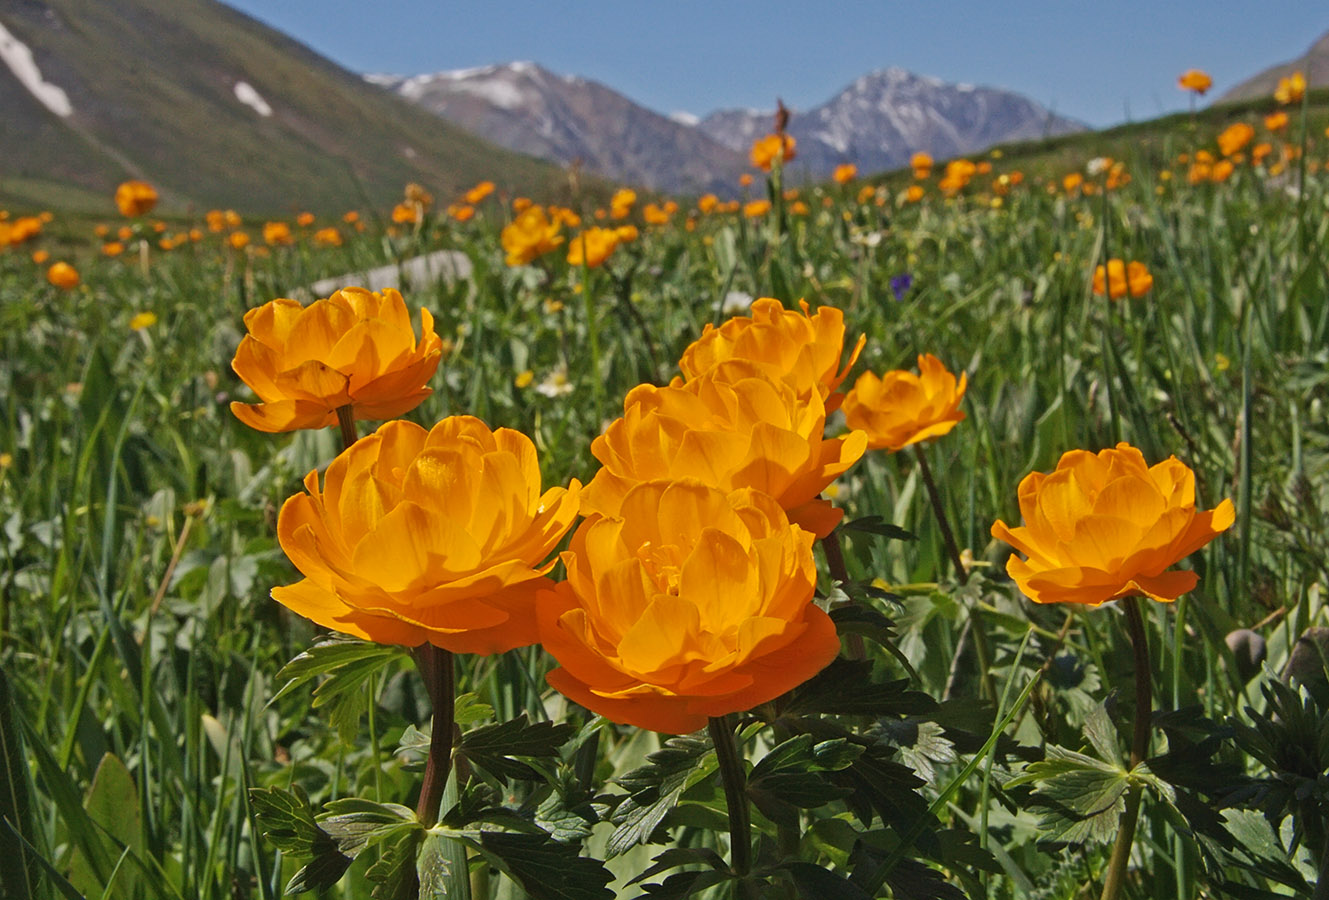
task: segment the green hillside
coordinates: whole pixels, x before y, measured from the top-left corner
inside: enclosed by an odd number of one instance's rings
[[[399,195],[405,182],[418,181],[443,198],[488,177],[514,189],[552,196],[560,189],[564,174],[545,163],[488,145],[377,87],[258,22],[212,0],[33,0],[0,10],[0,24],[30,48],[44,79],[66,91],[75,112],[65,119],[50,113],[6,68],[0,65],[0,158],[0,202],[17,207],[50,206],[71,210],[104,210],[117,182],[129,177],[144,177],[160,189],[167,211],[229,206],[249,214],[280,214],[303,208],[331,214],[361,204],[383,205]],[[273,110],[266,118],[236,98],[235,84],[249,83]]]

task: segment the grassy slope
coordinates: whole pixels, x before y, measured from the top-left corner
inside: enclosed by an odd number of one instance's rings
[[[129,0],[92,4],[76,0],[48,0],[44,7],[33,3],[5,16],[5,25],[33,49],[45,78],[67,89],[76,112],[69,121],[55,120],[10,78],[0,79],[0,98],[9,120],[0,135],[0,152],[13,161],[0,184],[0,198],[16,205],[103,205],[119,179],[141,175],[160,187],[168,204],[178,208],[228,206],[252,213],[284,213],[306,207],[329,213],[368,203],[381,206],[399,194],[404,183],[414,179],[445,198],[483,178],[500,176],[512,188],[550,194],[558,189],[562,173],[544,163],[493,147],[372,86],[301,45],[212,0]],[[266,119],[234,99],[235,81],[248,81],[276,110]]]

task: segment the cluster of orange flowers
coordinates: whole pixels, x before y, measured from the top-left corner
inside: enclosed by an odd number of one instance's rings
[[[838,390],[865,345],[863,337],[845,352],[845,322],[837,308],[791,310],[770,298],[754,301],[750,313],[706,330],[681,356],[678,376],[667,386],[641,385],[627,393],[621,415],[591,445],[601,467],[587,485],[543,488],[535,447],[527,436],[464,416],[448,417],[429,430],[396,420],[351,445],[282,507],[277,528],[282,546],[304,579],[273,591],[274,599],[323,626],[374,641],[488,654],[540,641],[558,662],[548,681],[569,698],[615,721],[670,733],[693,731],[715,717],[768,702],[815,674],[839,653],[839,639],[830,618],[815,603],[814,540],[834,529],[842,514],[819,495],[871,447],[893,451],[947,434],[959,422],[966,385],[929,354],[919,357],[919,372],[864,373],[846,395]],[[1070,453],[1052,476],[1030,475],[1019,489],[1026,526],[993,525],[993,533],[1029,556],[1008,566],[1023,590],[1036,601],[1094,603],[1136,593],[1167,600],[1194,586],[1194,574],[1165,569],[1231,524],[1230,502],[1207,514],[1194,510],[1193,475],[1174,459],[1148,469],[1132,447],[1097,454]],[[306,307],[280,299],[251,312],[233,366],[262,402],[232,406],[238,417],[263,431],[283,431],[401,415],[427,397],[441,348],[425,309],[418,338],[400,294],[351,288]],[[584,515],[561,556],[567,579],[553,582],[551,552]],[[851,432],[835,438],[824,434],[827,415],[842,407]]]

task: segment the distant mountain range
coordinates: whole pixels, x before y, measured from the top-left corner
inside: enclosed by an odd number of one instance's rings
[[[1311,45],[1305,54],[1296,59],[1272,66],[1231,88],[1217,98],[1217,102],[1239,101],[1271,96],[1281,78],[1290,76],[1293,72],[1300,71],[1306,76],[1310,88],[1329,87],[1329,31]]]
[[[156,184],[168,209],[231,207],[248,213],[286,214],[305,208],[331,213],[369,204],[385,209],[411,180],[446,198],[488,177],[515,189],[545,193],[564,181],[563,173],[546,163],[496,147],[396,97],[389,96],[297,42],[214,0],[3,0],[0,9],[0,205],[114,210],[110,197],[119,181],[136,176]]]
[[[720,110],[699,119],[682,113],[667,117],[642,106],[603,84],[573,76],[556,74],[528,61],[415,76],[371,75],[366,78],[496,144],[566,165],[579,162],[588,170],[624,182],[667,191],[732,190],[738,173],[748,168],[747,152],[754,139],[772,130],[774,111]],[[1030,99],[1007,90],[949,83],[892,68],[865,75],[819,106],[806,111],[794,110],[789,130],[798,142],[793,175],[824,180],[840,163],[853,163],[866,173],[905,165],[914,151],[926,151],[940,160],[979,151],[998,143],[1085,130],[1084,124],[1056,115]]]

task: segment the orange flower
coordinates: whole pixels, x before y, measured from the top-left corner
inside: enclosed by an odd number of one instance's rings
[[[701,196],[698,201],[697,205],[700,212],[704,214],[708,214],[714,211],[719,203],[719,198],[714,193],[709,193]]]
[[[525,265],[557,247],[565,239],[560,235],[561,223],[556,219],[551,221],[543,207],[532,205],[523,210],[512,222],[503,228],[500,238],[502,246],[506,252],[506,263],[510,266]]]
[[[351,404],[355,419],[390,419],[411,410],[433,391],[426,386],[440,362],[442,344],[428,310],[421,308],[421,338],[417,342],[403,297],[391,288],[381,294],[358,288],[346,288],[305,308],[295,300],[278,299],[248,312],[244,319],[248,334],[242,339],[231,366],[236,373],[260,397],[260,404],[231,403],[231,411],[244,423],[260,431],[276,432],[323,427],[337,423],[336,408]]]
[[[618,516],[626,492],[636,483],[656,479],[696,478],[725,491],[751,487],[773,495],[795,523],[823,537],[833,529],[843,513],[816,499],[822,489],[859,459],[866,448],[866,436],[859,431],[831,441],[823,438],[826,410],[817,393],[804,399],[785,381],[770,379],[758,363],[732,358],[685,383],[659,387],[641,384],[626,395],[624,414],[591,443],[591,453],[604,465],[583,492],[585,510]]]
[[[597,227],[592,227],[580,233],[570,241],[567,261],[570,265],[579,267],[584,264],[589,268],[596,268],[603,264],[617,246],[619,239],[615,230]]]
[[[1282,105],[1287,105],[1300,102],[1305,95],[1307,84],[1304,74],[1297,70],[1291,76],[1280,78],[1274,93],[1275,100]]]
[[[1018,490],[1023,526],[1010,529],[1002,520],[992,525],[991,534],[1027,556],[1024,560],[1011,556],[1006,570],[1030,599],[1040,603],[1068,602],[1095,605],[1121,597],[1141,595],[1169,602],[1194,588],[1199,578],[1190,571],[1165,571],[1173,564],[1198,549],[1232,525],[1235,517],[1232,501],[1225,499],[1213,511],[1196,512],[1193,471],[1173,457],[1150,468],[1139,450],[1124,442],[1095,454],[1080,449],[1064,454],[1052,474],[1032,473],[1021,482]]]
[[[271,246],[286,246],[292,244],[294,240],[290,227],[286,222],[275,221],[265,222],[263,229],[263,238],[265,243]]]
[[[853,180],[857,175],[857,169],[855,165],[851,163],[845,163],[837,166],[833,172],[833,180],[839,184],[845,184]]]
[[[759,218],[768,214],[771,208],[771,204],[769,200],[763,199],[747,202],[743,207],[743,215],[748,218]]]
[[[48,268],[46,275],[48,282],[54,286],[63,290],[71,290],[80,283],[80,277],[78,271],[71,265],[63,261],[57,261]]]
[[[460,223],[464,223],[474,217],[475,213],[475,209],[473,205],[459,204],[450,204],[447,208],[447,213],[451,218]]]
[[[395,205],[392,210],[390,216],[391,221],[397,224],[412,224],[422,219],[424,210],[420,205],[408,202],[402,202]]]
[[[619,243],[631,243],[635,241],[639,238],[639,232],[635,225],[627,224],[613,229],[613,233]]]
[[[1106,268],[1101,265],[1096,268],[1093,278],[1093,293],[1100,295],[1106,294],[1112,299],[1119,299],[1129,293],[1131,297],[1139,297],[1149,292],[1153,285],[1153,277],[1144,264],[1137,261],[1127,263],[1115,258],[1108,261]]]
[[[305,579],[272,591],[273,599],[321,626],[375,642],[413,646],[430,643],[450,651],[489,654],[536,642],[535,592],[554,586],[545,576],[554,562],[542,566],[576,518],[578,483],[542,492],[536,449],[527,436],[505,428],[492,432],[477,418],[460,416],[444,419],[429,431],[406,421],[391,421],[338,456],[329,466],[321,489],[317,470],[305,477],[306,493],[296,494],[284,503],[277,522],[280,545]]]
[[[745,187],[750,186],[753,182],[753,176],[748,173],[742,173],[739,177],[739,182],[740,186]]]
[[[923,188],[918,185],[910,185],[905,194],[905,200],[909,203],[917,203],[924,197],[925,193]]]
[[[1194,69],[1189,69],[1178,78],[1178,85],[1181,89],[1191,91],[1199,95],[1205,94],[1212,86],[1212,78],[1202,70]]]
[[[611,209],[610,213],[612,218],[617,219],[626,218],[630,213],[632,206],[637,202],[637,193],[629,188],[621,188],[613,196],[610,203]]]
[[[1264,118],[1264,122],[1266,129],[1272,132],[1279,132],[1283,130],[1288,126],[1289,118],[1286,112],[1279,111],[1269,114]]]
[[[251,240],[249,234],[243,231],[235,231],[228,235],[228,243],[234,249],[241,250],[248,246]]]
[[[50,255],[49,251],[42,249],[34,251],[31,255],[31,259],[34,264],[38,265],[42,265],[49,261]]]
[[[915,178],[920,179],[925,179],[929,176],[934,163],[933,157],[929,154],[923,151],[919,151],[912,154],[910,161],[910,165],[914,172]]]
[[[867,434],[869,449],[884,449],[895,452],[905,447],[947,434],[967,415],[959,408],[967,387],[967,376],[963,372],[957,380],[934,355],[926,354],[918,357],[919,376],[907,370],[890,371],[880,378],[870,371],[861,375],[845,398],[843,406],[846,424]]]
[[[1255,136],[1255,130],[1250,124],[1239,122],[1231,125],[1218,135],[1217,141],[1220,151],[1225,156],[1231,156],[1241,151]]]
[[[773,133],[757,139],[753,144],[750,151],[750,159],[753,165],[764,171],[770,171],[777,162],[782,166],[795,158],[796,140],[788,134],[777,134]]]
[[[121,214],[130,218],[145,215],[155,207],[159,199],[157,191],[148,183],[138,180],[131,180],[120,184],[115,193],[114,201]]]
[[[726,360],[741,359],[755,364],[770,378],[784,381],[803,399],[815,393],[825,403],[829,413],[838,408],[843,397],[837,390],[865,346],[866,336],[861,334],[842,367],[845,331],[843,312],[836,308],[822,305],[815,315],[810,315],[808,303],[800,301],[801,312],[784,308],[778,299],[760,298],[751,303],[751,316],[734,316],[717,328],[708,322],[700,337],[684,350],[679,365],[684,379],[690,381],[712,371]]]
[[[643,220],[646,224],[659,225],[669,224],[670,219],[670,213],[666,212],[660,205],[653,203],[648,203],[643,207],[642,214]]]
[[[479,183],[474,187],[465,193],[464,198],[466,204],[473,206],[478,204],[492,193],[495,189],[494,182],[485,180]]]
[[[296,218],[296,223],[299,227],[306,228],[315,223],[315,217],[313,213],[305,211],[298,214]]]
[[[746,710],[777,697],[812,677],[835,658],[840,645],[832,620],[812,602],[816,578],[811,534],[791,525],[772,498],[755,490],[727,492],[693,481],[654,481],[635,486],[623,499],[621,517],[592,515],[579,527],[563,557],[568,580],[538,597],[539,640],[561,665],[547,675],[550,684],[576,702],[612,720],[666,733],[685,734],[703,727],[709,718]]]
[[[1235,167],[1233,161],[1225,159],[1214,164],[1211,169],[1209,177],[1212,182],[1219,183],[1225,181],[1233,172]]]
[[[316,245],[322,247],[339,247],[343,245],[343,238],[340,232],[336,227],[328,226],[316,231],[313,236],[313,240]]]

